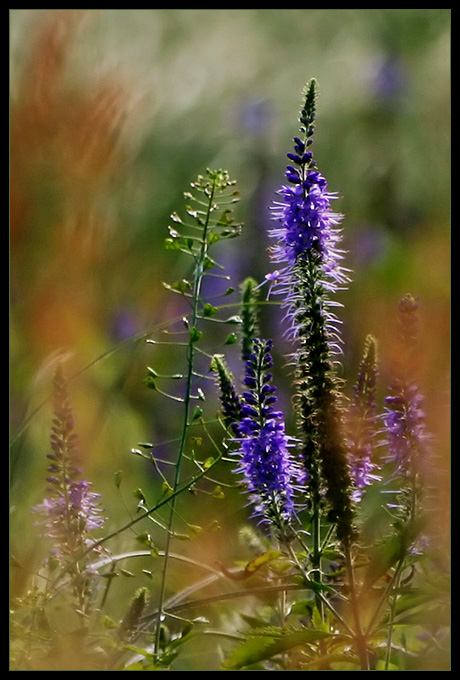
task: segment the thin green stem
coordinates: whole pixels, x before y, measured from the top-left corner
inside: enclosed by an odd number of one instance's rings
[[[341,623],[348,634],[353,635],[353,631],[335,608],[321,592],[316,591],[316,599],[319,603],[330,611],[336,619]],[[295,552],[290,544],[287,545],[287,550],[292,560],[305,580],[306,583],[311,583],[310,577],[301,565]]]
[[[397,592],[399,587],[400,578],[405,558],[404,556],[399,562],[396,569],[393,581],[394,590],[390,610],[390,620],[388,626],[387,639],[386,643],[385,666],[384,670],[389,670],[391,655],[392,641],[394,629],[394,620],[398,596]]]
[[[177,496],[176,492],[180,483],[182,464],[190,421],[190,410],[192,383],[194,371],[195,339],[190,331],[187,349],[187,368],[186,387],[184,401],[184,413],[181,437],[175,469],[173,488],[174,495],[171,499],[165,550],[159,597],[158,612],[155,636],[155,655],[158,656],[160,645],[161,623],[164,616],[163,608],[165,597],[171,538],[173,534],[174,515]],[[207,232],[209,226],[215,188],[215,184],[213,184],[209,198],[200,251],[195,268],[193,285],[192,308],[190,318],[190,330],[195,329],[197,321],[201,290],[204,273],[204,264],[208,248]]]
[[[346,568],[348,576],[348,582],[351,606],[354,620],[355,630],[356,649],[360,660],[361,670],[370,670],[369,665],[369,656],[368,656],[366,639],[363,633],[359,609],[354,572],[351,554],[351,549],[348,544],[345,548],[345,554]]]

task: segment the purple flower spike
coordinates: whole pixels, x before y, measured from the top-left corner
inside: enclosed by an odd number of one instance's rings
[[[270,291],[283,296],[283,307],[287,309],[286,316],[288,323],[286,334],[289,339],[295,339],[299,337],[304,301],[299,289],[299,278],[305,280],[307,268],[314,269],[315,284],[321,288],[321,295],[324,301],[322,312],[325,324],[330,332],[329,349],[333,354],[339,351],[337,320],[330,307],[339,305],[327,297],[348,285],[349,279],[348,271],[341,264],[345,252],[340,249],[341,231],[338,227],[343,217],[332,209],[332,201],[337,198],[337,194],[329,192],[327,181],[318,170],[311,151],[305,152],[306,147],[313,144],[316,86],[313,80],[306,94],[306,100],[300,118],[305,139],[294,138],[294,153],[289,153],[288,157],[295,165],[287,165],[286,176],[289,184],[281,187],[278,193],[282,199],[273,204],[273,218],[281,225],[271,230],[270,235],[276,241],[272,251],[272,260],[278,268],[275,281],[271,285]]]
[[[99,495],[91,492],[91,484],[80,476],[80,471],[76,464],[76,436],[73,431],[73,419],[67,391],[67,384],[59,365],[54,380],[54,417],[51,438],[51,452],[48,456],[51,462],[48,469],[48,497],[33,510],[42,516],[47,535],[53,542],[53,556],[64,567],[75,564],[86,550],[96,543],[90,532],[102,527],[104,523],[99,504]],[[87,588],[88,584],[84,577],[85,570],[70,568],[71,579],[75,576],[74,589],[82,601],[88,597]]]
[[[306,88],[304,103],[300,117],[300,136],[294,138],[294,153],[290,152],[286,175],[289,184],[281,187],[279,194],[282,199],[273,206],[273,215],[280,225],[270,232],[276,243],[272,249],[272,259],[279,273],[271,285],[271,291],[282,296],[282,305],[285,310],[286,338],[294,343],[291,362],[295,368],[296,407],[302,445],[300,456],[309,476],[308,491],[315,507],[325,496],[329,505],[332,521],[337,522],[337,534],[344,543],[354,539],[353,510],[350,494],[351,482],[348,463],[348,453],[344,436],[339,384],[334,371],[334,356],[341,352],[341,339],[338,320],[332,310],[341,305],[333,298],[335,293],[349,283],[348,271],[341,266],[343,252],[339,247],[341,233],[338,227],[343,217],[332,210],[332,201],[337,196],[329,192],[327,181],[318,170],[311,151],[306,149],[312,146],[316,111],[316,83],[313,79]]]
[[[282,412],[275,407],[277,399],[275,387],[271,384],[272,376],[269,369],[274,365],[271,355],[272,341],[255,338],[253,345],[253,351],[246,363],[244,383],[247,389],[242,396],[241,417],[238,428],[238,436],[240,461],[236,471],[243,474],[250,502],[254,509],[253,516],[260,517],[262,521],[271,522],[282,534],[295,516],[294,496],[295,484],[300,482],[300,474],[289,453],[290,438],[286,435]]]
[[[426,420],[423,408],[423,398],[416,377],[417,313],[418,305],[416,300],[410,295],[406,295],[399,303],[399,320],[401,344],[400,365],[397,377],[390,387],[388,395],[385,400],[385,411],[383,418],[386,434],[388,453],[388,458],[394,465],[396,473],[406,476],[418,474],[427,463],[425,454],[429,437],[426,431]]]

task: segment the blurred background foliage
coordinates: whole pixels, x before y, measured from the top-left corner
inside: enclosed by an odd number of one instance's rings
[[[285,155],[292,147],[304,83],[315,76],[320,90],[315,148],[319,167],[341,199],[335,205],[344,215],[344,242],[354,281],[342,296],[345,348],[343,372],[352,381],[365,335],[373,332],[380,342],[382,391],[386,388],[396,356],[395,323],[398,299],[408,291],[419,298],[421,319],[420,369],[430,427],[439,443],[439,466],[446,491],[440,512],[444,522],[448,514],[450,275],[450,9],[379,9],[109,10],[10,10],[10,370],[12,550],[18,565],[13,590],[20,591],[24,575],[40,554],[28,508],[44,496],[51,413],[48,398],[55,357],[64,354],[85,473],[104,498],[111,530],[136,510],[132,492],[140,484],[147,496],[154,496],[157,481],[149,464],[129,452],[141,441],[163,442],[175,436],[176,421],[171,404],[143,386],[147,364],[176,370],[181,357],[146,344],[145,337],[157,337],[159,325],[184,312],[177,299],[161,285],[186,276],[189,263],[163,247],[171,212],[182,210],[184,189],[207,167],[228,169],[242,196],[236,214],[245,224],[243,235],[218,254],[237,284],[248,273],[260,280],[269,269],[267,229],[271,226],[268,208],[284,178]],[[209,561],[231,559],[237,535],[223,531],[200,537],[196,550]],[[234,525],[235,515],[247,516],[227,499],[219,511],[202,499],[189,501],[187,518],[199,524],[201,515]],[[264,311],[264,332],[276,337],[276,310]],[[206,416],[212,418],[217,408],[213,387],[207,390]],[[121,489],[114,484],[114,474],[123,470]],[[174,460],[174,446],[161,451]]]

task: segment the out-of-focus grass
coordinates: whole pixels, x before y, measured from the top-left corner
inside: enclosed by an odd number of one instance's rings
[[[20,561],[34,551],[29,508],[43,496],[51,412],[47,401],[52,363],[58,353],[65,353],[84,465],[111,514],[111,528],[133,511],[132,489],[140,484],[153,492],[156,482],[144,462],[128,453],[140,440],[164,441],[178,433],[174,410],[142,385],[146,365],[175,365],[176,359],[137,338],[182,311],[161,284],[184,276],[186,263],[162,249],[170,214],[182,206],[182,192],[205,167],[226,167],[237,182],[242,198],[239,210],[246,227],[241,239],[221,254],[230,272],[238,278],[251,274],[261,278],[270,266],[263,250],[267,247],[268,207],[283,179],[285,157],[296,129],[302,87],[310,77],[318,78],[320,93],[315,149],[319,167],[342,198],[336,208],[345,213],[344,240],[355,283],[344,295],[345,376],[352,379],[365,333],[372,332],[380,339],[383,383],[391,377],[395,312],[399,298],[408,291],[421,299],[421,375],[427,397],[429,422],[440,442],[441,467],[447,475],[449,354],[450,10],[10,10],[11,42],[11,102],[10,343],[12,551]],[[212,535],[205,550],[225,556],[230,541]],[[227,500],[220,517],[230,525],[237,510]],[[123,470],[122,502],[112,480],[117,470]],[[202,510],[194,499],[187,510],[198,524]],[[277,338],[278,329],[269,326],[272,315],[264,313],[264,330]],[[210,418],[215,409],[210,395],[207,407]]]

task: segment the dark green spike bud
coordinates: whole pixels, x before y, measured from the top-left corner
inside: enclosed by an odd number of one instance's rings
[[[211,370],[216,374],[218,383],[220,390],[220,398],[222,406],[222,411],[225,425],[235,430],[240,419],[241,403],[235,389],[233,377],[226,363],[225,358],[221,355],[217,354],[213,356],[211,363]]]
[[[132,638],[138,627],[146,606],[148,598],[148,589],[145,587],[141,587],[136,592],[130,603],[128,610],[120,624],[118,632],[119,638],[126,641]]]
[[[302,128],[308,138],[312,136],[314,132],[314,124],[316,113],[317,89],[317,83],[315,79],[313,79],[305,86],[303,94],[305,102],[301,112],[300,121],[304,127]]]
[[[241,291],[242,307],[241,311],[242,325],[241,335],[242,349],[242,357],[245,362],[252,353],[253,339],[259,335],[258,326],[258,311],[257,307],[258,297],[258,293],[256,281],[252,278],[248,277],[243,282],[240,289]]]

